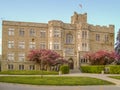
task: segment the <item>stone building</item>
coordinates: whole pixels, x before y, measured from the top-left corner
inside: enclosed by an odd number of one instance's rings
[[[100,50],[107,50],[111,51],[114,50],[114,25],[104,26],[95,25],[89,24],[87,22],[87,13],[81,14],[74,12],[74,14],[71,18],[71,23],[65,23],[61,21],[57,20],[52,20],[47,23],[39,23],[29,22],[9,21],[5,21],[5,19],[2,23],[2,65],[1,69],[4,71],[5,70],[39,70],[40,66],[33,62],[28,61],[27,55],[31,49],[49,49],[54,50],[60,54],[68,60],[71,69],[79,68],[80,65],[89,63],[89,61],[83,58],[83,55],[87,52],[94,52]]]

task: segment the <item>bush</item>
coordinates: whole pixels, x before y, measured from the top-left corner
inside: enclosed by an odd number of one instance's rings
[[[112,65],[108,67],[110,68],[110,69],[109,73],[112,74],[120,74],[120,65]]]
[[[82,72],[87,73],[101,73],[102,70],[104,70],[104,65],[94,65],[96,66],[92,65],[94,66],[81,66],[81,68]]]
[[[58,72],[52,71],[47,71],[33,70],[27,70],[29,71],[25,70],[16,70],[18,71],[14,70],[9,70],[7,71],[1,71],[0,74],[4,74],[13,75],[42,75],[40,74],[45,75],[58,75]]]
[[[102,70],[105,70],[105,73],[116,74],[120,74],[120,65],[106,65],[108,66],[100,65],[94,65],[96,66],[92,65],[94,66],[81,66],[81,68],[82,72],[87,73],[101,73]]]
[[[69,72],[69,66],[65,65],[64,65],[60,67],[60,70],[62,74],[68,74]]]

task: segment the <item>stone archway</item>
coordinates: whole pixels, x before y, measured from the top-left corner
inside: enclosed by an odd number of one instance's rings
[[[72,58],[69,58],[68,60],[68,64],[70,68],[70,69],[74,69],[74,63]]]

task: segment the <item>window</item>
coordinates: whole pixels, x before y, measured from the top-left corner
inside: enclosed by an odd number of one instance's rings
[[[85,39],[87,38],[87,31],[82,31],[82,38]]]
[[[60,50],[61,49],[60,45],[61,47],[60,42],[60,41],[56,39],[54,39],[53,48],[55,50]]]
[[[46,47],[46,46],[45,42],[41,42],[40,45],[40,49],[45,49]]]
[[[14,41],[8,41],[8,48],[14,48]]]
[[[7,57],[9,61],[13,61],[14,59],[14,53],[9,53],[7,56]]]
[[[82,43],[82,51],[87,51],[87,43]]]
[[[67,34],[66,37],[66,43],[68,44],[72,44],[73,42],[73,35],[71,34]]]
[[[8,31],[8,35],[12,36],[13,34],[14,36],[14,28],[9,28]]]
[[[19,61],[24,61],[25,59],[25,54],[23,53],[19,54],[18,53],[18,57]]]
[[[30,50],[31,49],[35,49],[35,42],[30,42],[29,45]]]
[[[21,42],[23,41],[19,42],[19,46],[18,47],[22,49],[26,48],[25,47],[25,42]]]
[[[96,41],[100,41],[100,34],[96,34]]]
[[[59,43],[55,43],[54,46],[54,50],[59,50],[60,48],[60,44]]]
[[[41,38],[45,38],[46,36],[46,31],[40,31],[40,36]]]
[[[25,33],[23,28],[22,27],[19,31],[19,35],[21,36],[24,36]]]
[[[35,65],[30,65],[29,68],[31,70],[35,70]]]
[[[35,30],[34,29],[30,29],[30,36],[35,36]]]
[[[74,55],[74,49],[72,48],[66,48],[65,50],[65,54],[68,55]]]
[[[54,37],[61,37],[60,30],[54,30],[54,31],[53,34],[54,32]]]
[[[8,70],[13,70],[13,64],[8,64]]]
[[[105,35],[105,42],[108,42],[109,40],[108,35]]]
[[[19,70],[24,70],[24,65],[19,65]]]
[[[81,58],[80,61],[80,63],[89,63],[89,60],[85,58]]]

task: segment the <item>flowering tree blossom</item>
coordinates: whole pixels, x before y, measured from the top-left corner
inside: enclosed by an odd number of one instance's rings
[[[40,49],[38,50],[31,50],[29,54],[28,55],[29,60],[31,61],[35,61],[41,65],[45,65],[47,66],[47,68],[51,66],[52,65],[62,64],[66,62],[65,58],[64,60],[63,57],[59,55],[59,54],[54,51],[45,49]],[[42,67],[43,67],[44,66],[42,66]]]
[[[102,50],[101,50],[99,51],[98,51],[94,53],[87,53],[84,57],[90,60],[90,63],[93,65],[103,65],[110,64],[115,60],[116,56],[115,52],[110,52]]]

